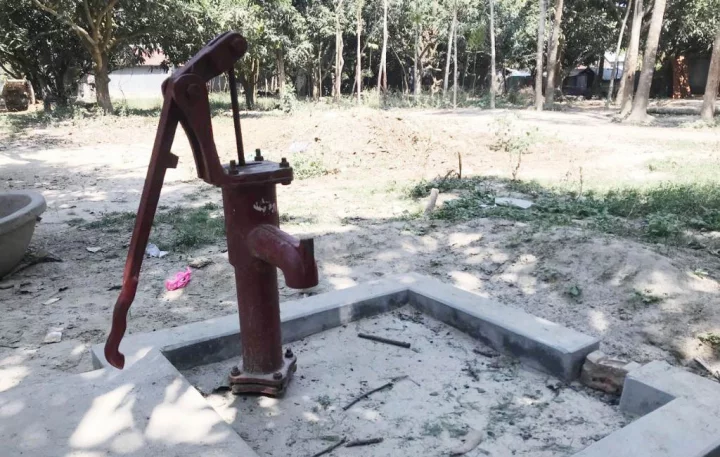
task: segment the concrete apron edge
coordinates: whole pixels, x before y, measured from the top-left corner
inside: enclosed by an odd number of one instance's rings
[[[495,303],[478,295],[415,273],[409,273],[281,304],[284,342],[289,343],[322,331],[360,319],[387,312],[407,304],[476,338],[500,351],[517,357],[524,363],[568,381],[575,379],[587,355],[598,348],[600,342],[595,338],[506,306]],[[150,333],[127,335],[121,347],[127,358],[129,366],[157,350],[179,369],[220,361],[240,354],[238,315],[235,314]],[[654,387],[661,399],[650,400],[656,410],[577,453],[577,457],[613,456],[642,457],[646,455],[628,447],[609,449],[607,444],[618,441],[630,442],[647,440],[649,432],[662,449],[664,441],[682,440],[683,434],[655,432],[653,428],[659,419],[666,417],[680,417],[688,411],[701,408],[696,401],[683,399],[672,400],[677,396]],[[720,457],[720,438],[699,440],[704,450],[693,453],[691,457]],[[109,367],[103,356],[103,343],[92,347],[93,364],[98,368]],[[658,453],[654,452],[653,457],[684,457],[689,454],[681,452]],[[634,369],[625,381],[639,383]],[[512,317],[503,323],[503,314],[508,314]],[[675,428],[682,428],[682,420]],[[669,451],[678,446],[668,446]],[[632,395],[633,388],[626,393]]]
[[[501,305],[481,296],[415,273],[392,276],[381,280],[280,304],[284,343],[289,343],[322,331],[391,310],[409,304],[424,313],[458,329],[502,352],[518,358],[527,365],[568,381],[576,379],[586,356],[599,347],[599,341],[595,338],[531,315],[520,310]],[[227,359],[240,354],[240,343],[238,318],[236,314],[167,329],[126,336],[120,348],[126,356],[126,367],[130,366],[153,349],[159,350],[178,368],[183,369]],[[92,347],[93,364],[97,368],[108,367],[103,352],[103,343]]]

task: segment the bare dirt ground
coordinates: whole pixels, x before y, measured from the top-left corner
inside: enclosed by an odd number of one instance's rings
[[[540,229],[529,224],[492,219],[476,219],[460,223],[408,218],[424,204],[404,197],[404,188],[422,178],[432,178],[457,168],[457,154],[462,153],[463,174],[510,176],[510,158],[489,148],[493,140],[494,118],[508,114],[474,110],[447,111],[305,110],[293,114],[251,113],[242,118],[246,150],[262,148],[264,157],[275,160],[287,155],[292,162],[318,160],[329,173],[279,188],[280,212],[288,216],[283,228],[294,234],[314,234],[322,283],[310,294],[343,288],[395,273],[417,271],[603,339],[605,353],[642,362],[656,358],[698,369],[691,359],[698,354],[714,361],[711,348],[696,339],[702,332],[720,332],[719,288],[720,258],[710,252],[654,244],[597,233],[581,225]],[[88,346],[104,341],[119,283],[120,285],[130,231],[111,232],[85,227],[84,222],[98,221],[108,212],[136,210],[158,120],[148,117],[73,120],[40,128],[14,130],[9,120],[0,134],[0,189],[37,189],[47,198],[48,208],[37,228],[32,247],[49,251],[64,262],[37,264],[0,282],[0,391],[60,373],[91,370]],[[689,180],[715,182],[720,150],[720,129],[683,127],[683,120],[665,117],[649,128],[612,123],[611,113],[598,109],[573,109],[563,112],[541,113],[513,111],[516,125],[539,130],[518,174],[521,179],[592,188]],[[129,332],[145,332],[231,313],[236,309],[233,273],[226,261],[223,239],[186,252],[174,251],[162,259],[146,259],[129,324]],[[181,164],[168,174],[160,205],[194,207],[220,200],[219,191],[197,180],[187,140],[179,132],[173,149]],[[207,256],[215,263],[195,271],[189,287],[173,293],[164,291],[164,280],[187,265],[189,258]],[[234,157],[231,119],[225,115],[214,118],[215,136],[224,161]],[[43,345],[44,335],[53,327],[63,327],[62,343]],[[569,297],[565,291],[574,283],[582,289],[582,297]],[[282,288],[282,299],[296,298],[305,292]],[[638,292],[659,300],[638,301]],[[86,247],[101,247],[98,252],[89,252]]]

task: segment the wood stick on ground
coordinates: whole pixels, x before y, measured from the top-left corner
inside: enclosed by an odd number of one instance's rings
[[[344,436],[341,440],[334,444],[317,453],[313,454],[312,457],[319,457],[323,455],[327,454],[331,452],[337,448],[341,446],[346,442],[346,438]]]
[[[377,392],[385,389],[390,388],[398,381],[408,378],[408,375],[392,378],[391,381],[381,386],[364,393],[354,399],[349,403],[342,408],[345,412],[355,404],[364,399]]]
[[[381,443],[384,439],[381,437],[377,437],[379,438],[373,438],[361,440],[357,440],[351,441],[346,444],[346,447],[352,447],[363,446]]]
[[[433,188],[430,193],[430,197],[424,212],[425,216],[429,216],[432,212],[434,209],[439,193],[439,189],[435,188]]]
[[[358,337],[361,338],[383,343],[397,346],[405,348],[410,348],[412,344],[405,342],[399,341],[372,335],[362,333],[358,333]]]

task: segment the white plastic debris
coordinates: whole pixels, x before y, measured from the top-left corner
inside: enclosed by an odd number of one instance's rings
[[[149,243],[146,248],[145,252],[148,257],[152,257],[161,258],[168,254],[168,252],[166,251],[161,251],[158,247],[158,246],[152,243]]]
[[[86,247],[86,250],[91,253],[96,253],[102,250],[102,247],[96,246],[88,246],[90,247]]]
[[[43,302],[43,305],[50,305],[60,301],[61,298],[59,297],[53,297]]]
[[[516,207],[522,209],[528,209],[534,205],[534,203],[528,200],[521,199],[517,198],[505,197],[495,197],[495,204],[499,206],[509,206]]]
[[[44,344],[49,344],[58,343],[62,341],[62,328],[51,328],[49,332],[46,335],[43,341]]]
[[[309,148],[310,144],[306,142],[292,142],[289,148],[289,152],[292,153],[300,153],[304,152]]]

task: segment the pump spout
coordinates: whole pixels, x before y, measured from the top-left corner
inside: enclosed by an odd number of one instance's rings
[[[318,284],[318,272],[314,254],[314,239],[298,239],[281,230],[277,227],[269,224],[261,224],[251,230],[246,239],[247,246],[254,256],[278,268],[283,272],[287,286],[294,289],[303,289],[313,287]]]

